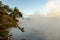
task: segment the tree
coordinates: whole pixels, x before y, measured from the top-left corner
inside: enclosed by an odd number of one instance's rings
[[[9,33],[9,31],[7,29],[14,27],[19,29],[23,32],[24,32],[24,28],[19,27],[18,24],[19,20],[16,18],[18,18],[22,17],[22,13],[19,11],[17,7],[15,7],[12,11],[11,7],[10,9],[8,5],[1,4],[3,3],[0,1],[0,40],[3,40],[7,39],[8,40],[8,37],[12,35],[8,35]]]

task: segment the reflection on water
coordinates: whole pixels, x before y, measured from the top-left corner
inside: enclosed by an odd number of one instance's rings
[[[11,33],[13,33],[13,34],[12,38],[11,36],[12,40],[25,40],[23,39],[30,40],[60,40],[60,18],[50,18],[42,17],[36,16],[38,17],[33,17],[29,20],[24,19],[23,21],[21,18],[21,23],[19,25],[24,27],[25,28],[25,32],[23,33],[19,30],[14,28],[14,31],[12,28]]]

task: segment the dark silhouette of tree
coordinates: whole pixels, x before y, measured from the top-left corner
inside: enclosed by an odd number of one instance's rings
[[[8,35],[9,33],[10,32],[6,29],[14,27],[19,29],[23,32],[24,32],[24,28],[19,27],[18,24],[19,20],[16,18],[18,18],[22,17],[22,13],[19,11],[17,7],[15,7],[12,11],[11,7],[10,9],[8,5],[1,4],[3,3],[0,1],[0,40],[8,40],[8,37],[13,35]]]

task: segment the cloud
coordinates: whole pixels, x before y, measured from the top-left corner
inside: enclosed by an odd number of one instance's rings
[[[45,5],[43,9],[43,12],[47,14],[48,13],[52,11],[53,10],[57,10],[55,9],[59,10],[60,8],[60,0],[48,0],[48,1]]]
[[[49,17],[60,17],[60,0],[48,0],[48,1],[45,5],[43,9],[43,13],[44,13]]]
[[[60,38],[60,19],[56,18],[52,18],[40,17],[41,16],[37,14],[36,16],[36,14],[31,16],[31,20],[27,21],[28,20],[21,20],[20,24],[22,21],[22,25],[21,23],[20,25],[24,26],[25,30],[25,31],[26,32],[22,33],[18,31],[13,31],[15,35],[16,38],[20,40],[21,39],[25,38],[25,39],[38,40],[38,39],[41,40],[59,40]],[[12,30],[13,30],[13,29],[12,28]],[[15,32],[16,32],[16,33],[15,34]]]
[[[26,30],[28,34],[30,32],[30,33],[33,33],[32,35],[36,35],[37,32],[38,37],[36,37],[36,39],[39,39],[40,37],[42,37],[43,40],[47,39],[46,40],[59,40],[60,39],[60,36],[59,35],[60,35],[60,31],[59,31],[60,30],[60,19],[57,18],[46,18],[46,17],[40,17],[40,15],[37,14],[37,15],[36,14],[31,16],[31,20],[30,21],[24,24],[25,27],[26,27],[26,29],[28,29]],[[31,38],[35,38],[35,36]],[[41,34],[41,33],[43,33]],[[30,35],[30,36],[32,36]],[[41,36],[41,35],[43,35]],[[35,15],[36,15],[36,16]],[[28,31],[27,30],[28,30]]]
[[[47,15],[49,17],[60,17],[60,9],[54,9],[50,11]]]

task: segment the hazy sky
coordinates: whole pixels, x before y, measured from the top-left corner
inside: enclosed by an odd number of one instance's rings
[[[20,11],[25,14],[32,14],[36,12],[41,12],[39,13],[45,14],[49,12],[50,10],[55,9],[59,9],[60,7],[60,0],[1,0],[3,3],[8,5],[12,8],[16,6],[17,6]]]

